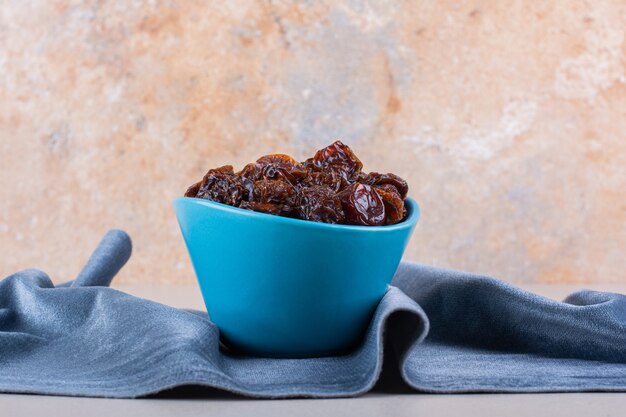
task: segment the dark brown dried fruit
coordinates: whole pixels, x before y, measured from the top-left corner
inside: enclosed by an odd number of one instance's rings
[[[344,213],[341,202],[337,194],[331,189],[327,187],[318,185],[314,185],[309,187],[301,189],[298,197],[298,213],[300,218],[317,222],[330,223],[342,223],[344,219]]]
[[[343,189],[339,194],[344,210],[346,222],[350,224],[373,226],[379,226],[384,224],[386,219],[384,203],[379,195],[371,186],[359,183],[354,183]]]
[[[293,169],[300,164],[289,155],[281,154],[270,154],[261,157],[255,162],[264,166],[268,165],[272,165],[278,168],[289,170]]]
[[[297,177],[302,176],[306,173],[297,161],[287,155],[279,154],[270,154],[260,158],[254,163],[247,164],[237,175],[247,178],[253,181],[258,181],[264,179],[278,179],[289,182],[293,185],[297,185]]]
[[[229,165],[214,169],[209,170],[205,175],[196,194],[196,197],[210,200],[234,206],[238,206],[247,194],[247,191],[243,184],[242,179],[235,174],[232,166]]]
[[[315,172],[310,172],[303,176],[299,184],[300,188],[304,188],[314,186],[323,186],[327,187],[331,189],[335,192],[337,192],[350,183],[342,177],[340,174],[334,171],[325,172],[319,171],[313,171]]]
[[[375,190],[381,198],[384,204],[386,217],[384,223],[389,225],[397,223],[403,220],[406,214],[404,203],[396,187],[390,184],[386,184],[374,187]]]
[[[262,166],[256,163],[249,163],[240,171],[235,174],[239,176],[246,178],[252,181],[252,182],[257,181],[263,179]]]
[[[331,170],[340,173],[344,178],[348,179],[356,172],[361,171],[362,167],[362,163],[356,156],[349,147],[339,141],[335,141],[334,143],[316,152],[312,160],[313,164],[324,170]]]
[[[254,183],[253,194],[253,201],[264,203],[277,203],[286,204],[292,206],[295,202],[296,194],[296,190],[290,183],[279,180],[261,180]]]
[[[402,199],[406,198],[408,190],[408,186],[407,182],[398,176],[392,173],[382,174],[375,172],[370,172],[361,182],[366,184],[374,186],[383,185],[389,184],[395,187],[399,193]]]
[[[315,156],[300,163],[288,155],[280,154],[265,155],[236,173],[230,165],[208,171],[202,180],[189,187],[184,196],[207,199],[245,209],[276,215],[294,217],[318,222],[363,225],[380,225],[397,223],[407,217],[404,202],[408,189],[407,182],[394,174],[362,173],[362,164],[349,147],[337,140],[331,145],[316,152]]]

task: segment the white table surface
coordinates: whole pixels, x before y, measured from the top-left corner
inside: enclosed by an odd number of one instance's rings
[[[429,415],[456,416],[502,416],[506,417],[527,416],[578,416],[593,417],[626,416],[626,393],[536,394],[470,394],[438,395],[415,393],[386,393],[379,389],[358,398],[338,399],[327,399],[253,400],[215,391],[197,389],[192,391],[175,392],[153,398],[126,400],[4,394],[0,394],[0,417],[15,417],[44,415],[48,417],[99,416],[201,416],[213,415],[222,417],[251,415],[260,417],[269,416],[357,416],[361,417],[387,415],[396,417]],[[153,286],[120,286],[116,288],[129,293],[177,307],[203,309],[202,299],[196,286],[157,285]],[[526,289],[552,298],[561,299],[571,292],[590,285],[528,285]],[[593,289],[626,293],[626,284],[593,284]]]

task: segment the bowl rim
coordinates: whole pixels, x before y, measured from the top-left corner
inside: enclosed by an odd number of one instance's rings
[[[244,209],[213,201],[194,197],[177,197],[172,201],[175,208],[180,204],[195,204],[245,217],[254,218],[275,223],[315,229],[326,229],[338,231],[362,231],[381,232],[385,231],[390,232],[415,226],[421,215],[420,205],[410,197],[406,197],[405,202],[408,212],[407,218],[403,221],[392,225],[376,226],[350,225],[324,223],[270,214]]]

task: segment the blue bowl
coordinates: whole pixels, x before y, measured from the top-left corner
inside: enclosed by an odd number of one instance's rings
[[[386,291],[420,215],[418,203],[407,198],[408,218],[395,225],[371,227],[319,223],[254,212],[202,199],[182,197],[174,200],[176,215],[211,319],[219,328],[222,341],[234,350],[247,354],[276,357],[307,357],[334,354],[350,348],[361,340],[374,310]]]

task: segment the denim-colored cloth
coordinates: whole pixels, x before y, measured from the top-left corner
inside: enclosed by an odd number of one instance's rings
[[[0,281],[0,391],[30,393],[112,397],[136,397],[183,385],[205,385],[253,397],[326,397],[353,396],[369,391],[380,377],[385,345],[385,367],[396,367],[405,383],[416,390],[430,392],[477,392],[626,391],[626,296],[585,290],[574,294],[561,303],[532,294],[491,278],[403,263],[376,311],[362,343],[354,352],[342,356],[306,359],[274,359],[230,356],[220,351],[218,330],[204,312],[181,310],[120,292],[106,287],[131,254],[130,238],[120,230],[109,232],[75,281],[55,287],[44,272],[26,269]]]

